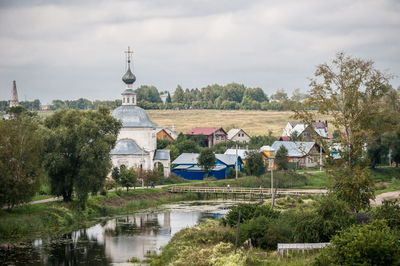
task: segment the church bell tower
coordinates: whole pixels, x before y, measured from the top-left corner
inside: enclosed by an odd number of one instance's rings
[[[137,104],[136,95],[132,88],[133,88],[133,84],[136,80],[135,76],[132,72],[130,67],[131,59],[131,58],[133,51],[130,50],[129,46],[127,51],[125,51],[126,57],[127,70],[125,74],[123,75],[122,80],[126,85],[126,89],[125,90],[122,94],[122,105],[135,105]]]

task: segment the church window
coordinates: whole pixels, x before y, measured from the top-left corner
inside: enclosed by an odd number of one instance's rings
[[[129,103],[129,96],[127,99],[127,103]]]
[[[123,103],[125,103],[125,97],[123,97]]]

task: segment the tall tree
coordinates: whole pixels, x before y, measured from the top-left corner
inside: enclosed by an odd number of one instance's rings
[[[356,210],[363,205],[359,202],[354,202],[354,199],[363,199],[367,196],[372,198],[374,193],[370,193],[373,183],[369,176],[368,170],[363,169],[365,165],[365,159],[362,155],[365,144],[373,140],[376,131],[379,135],[379,131],[375,126],[376,117],[383,117],[382,99],[388,91],[388,82],[390,76],[375,69],[373,62],[347,56],[343,53],[338,53],[336,57],[330,64],[326,63],[317,66],[315,77],[311,79],[310,88],[310,95],[304,103],[302,110],[297,112],[295,116],[311,126],[316,115],[328,115],[332,116],[331,124],[334,128],[344,130],[344,134],[339,135],[339,151],[341,160],[335,160],[334,168],[326,167],[333,179],[332,190],[349,203]],[[359,177],[366,181],[360,182],[356,189],[350,184],[357,184]],[[317,112],[310,112],[311,108],[316,108]],[[319,140],[325,146],[330,145]],[[349,190],[343,192],[343,187]],[[329,146],[324,149],[329,151]],[[348,185],[344,186],[343,181]],[[352,170],[357,167],[357,171]]]
[[[11,114],[13,119],[7,120],[0,120],[0,198],[0,206],[6,205],[11,210],[17,204],[28,201],[32,198],[39,188],[40,177],[43,175],[42,160],[42,154],[44,146],[42,135],[39,131],[38,122],[33,118],[27,115],[26,111],[18,114]]]
[[[172,101],[170,93],[168,92],[166,100],[166,103],[172,103]]]
[[[179,85],[178,85],[172,97],[172,102],[175,103],[184,103],[184,92],[181,86]]]
[[[287,170],[288,168],[288,151],[284,145],[281,145],[277,152],[275,157],[276,163],[278,167],[279,170]]]
[[[214,152],[211,150],[213,149],[205,148],[200,153],[198,159],[198,165],[204,169],[205,173],[205,177],[207,177],[209,173],[210,170],[215,166],[216,162],[216,158]]]
[[[100,107],[98,111],[61,110],[56,112],[45,120],[45,125],[48,129],[46,136],[47,148],[45,158],[46,166],[51,183],[51,189],[53,194],[63,196],[64,201],[71,201],[74,189],[83,208],[90,192],[95,192],[101,189],[111,168],[110,152],[116,142],[121,123],[115,119],[110,114],[109,109]]]
[[[262,170],[264,166],[264,161],[262,155],[257,151],[249,151],[251,152],[247,152],[246,159],[246,170],[247,174],[256,176],[260,176],[262,172]]]

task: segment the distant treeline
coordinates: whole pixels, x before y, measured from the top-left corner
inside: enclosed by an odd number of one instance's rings
[[[275,94],[267,96],[261,88],[249,88],[237,83],[231,83],[224,86],[216,84],[199,89],[183,89],[179,84],[172,95],[166,91],[160,93],[156,87],[152,86],[143,85],[136,89],[138,105],[145,109],[201,109],[246,110],[289,110],[298,109],[302,102],[308,95],[301,93],[299,89],[295,89],[290,98],[284,89],[278,89]],[[82,98],[75,100],[54,100],[48,109],[53,110],[61,109],[65,108],[70,109],[95,110],[100,106],[106,106],[112,109],[121,105],[121,100],[105,101],[96,100],[92,101]],[[32,111],[39,110],[41,105],[38,99],[33,101],[25,101],[19,103],[25,108]],[[5,111],[8,107],[8,101],[0,101],[0,111]],[[161,97],[166,97],[164,104]]]

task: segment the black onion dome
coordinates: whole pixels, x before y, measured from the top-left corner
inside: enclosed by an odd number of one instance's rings
[[[127,71],[122,78],[122,79],[125,84],[133,84],[135,82],[136,78],[134,74],[132,72],[130,68],[130,66],[128,66],[128,70]]]

